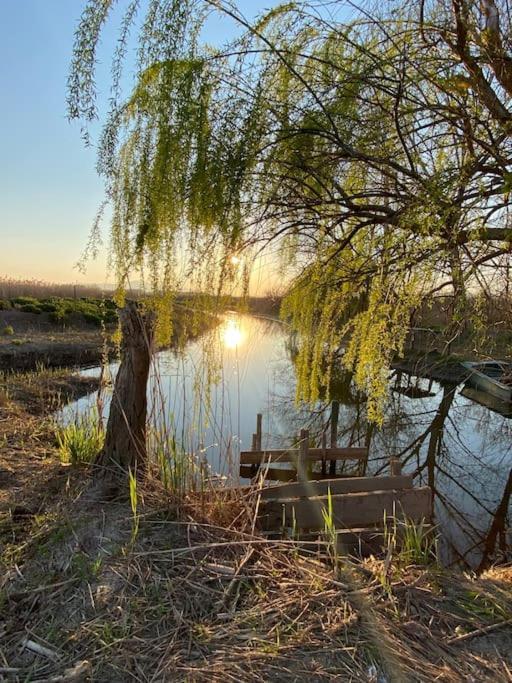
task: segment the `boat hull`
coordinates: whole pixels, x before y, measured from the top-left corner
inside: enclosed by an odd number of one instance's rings
[[[508,402],[512,401],[512,386],[504,384],[494,377],[491,377],[479,368],[484,369],[494,367],[499,364],[493,361],[484,363],[475,363],[469,362],[463,363],[463,366],[469,370],[470,374],[467,380],[467,384],[481,391],[483,391],[495,397],[504,402]]]

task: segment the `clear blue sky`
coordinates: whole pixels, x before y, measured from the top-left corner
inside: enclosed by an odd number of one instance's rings
[[[84,248],[93,219],[102,198],[102,183],[95,173],[95,151],[84,148],[78,127],[69,123],[66,118],[66,81],[75,28],[85,0],[0,0],[0,151],[0,276],[41,279],[58,282],[106,282],[105,257],[89,264],[85,277],[74,268]],[[106,56],[116,36],[113,26],[105,32],[100,58],[104,57],[105,67],[98,80],[100,91],[108,93]],[[248,18],[275,4],[276,0],[238,0],[239,7]],[[217,21],[208,30],[208,42],[220,41],[233,31],[226,21]],[[121,8],[126,5],[126,0],[119,0]]]

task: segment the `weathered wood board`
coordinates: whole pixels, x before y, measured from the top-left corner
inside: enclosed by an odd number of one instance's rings
[[[299,449],[268,449],[270,450],[242,451],[240,454],[240,464],[260,464],[270,462],[274,463],[279,462],[294,463],[298,462],[299,454]],[[307,452],[307,459],[309,462],[314,461],[319,461],[323,459],[327,461],[334,460],[362,460],[366,458],[369,451],[365,448],[331,448],[325,450],[321,448],[310,448]]]
[[[416,488],[383,490],[363,493],[345,493],[331,496],[334,524],[336,528],[345,529],[383,523],[384,517],[406,517],[417,523],[423,519],[430,521],[432,514],[432,495],[429,487]],[[287,526],[295,526],[300,529],[324,529],[324,519],[321,510],[327,510],[328,502],[327,497],[288,500],[283,503],[276,501],[261,502],[260,517],[263,527],[268,529],[277,528],[283,523]]]
[[[306,483],[298,482],[264,488],[261,492],[261,499],[267,501],[278,501],[282,502],[287,499],[326,496],[330,490],[331,495],[349,493],[404,489],[410,489],[413,485],[413,480],[411,475],[366,477],[332,478],[332,474],[330,479],[313,480]]]
[[[297,477],[297,473],[294,468],[284,469],[273,467],[268,467],[265,465],[258,469],[255,469],[253,465],[241,465],[239,472],[241,478],[250,479],[254,477],[262,477],[267,480],[286,482],[296,481]],[[333,474],[327,474],[315,473],[312,475],[316,481],[316,479],[333,479]]]
[[[382,527],[378,528],[375,527],[371,528],[359,528],[336,531],[336,544],[338,552],[342,554],[352,554],[363,557],[373,554],[379,553],[386,542],[386,535]],[[305,541],[305,545],[310,551],[312,548],[311,543],[316,540],[325,543],[322,533],[315,532],[301,535],[301,541]],[[426,524],[422,528],[422,534],[435,536],[435,526]],[[403,529],[399,526],[394,532],[396,540],[400,545],[403,537]]]
[[[241,465],[239,471],[240,477],[246,479],[252,479],[255,477],[262,477],[264,480],[286,482],[296,482],[297,478],[297,471],[293,468],[286,469],[282,468],[263,466],[255,470],[254,465]],[[310,475],[314,481],[321,480],[333,480],[339,478],[348,479],[354,476],[350,474],[336,475],[328,473],[314,472]]]

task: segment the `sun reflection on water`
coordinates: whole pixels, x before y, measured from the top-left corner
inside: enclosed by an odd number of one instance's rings
[[[240,320],[233,317],[234,318],[228,318],[224,323],[221,330],[221,338],[224,346],[229,349],[234,349],[240,346],[243,342],[245,336],[241,324]]]

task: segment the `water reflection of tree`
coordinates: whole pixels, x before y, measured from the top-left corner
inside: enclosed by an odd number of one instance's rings
[[[494,549],[494,544],[485,529],[487,522],[493,529],[494,521],[501,516],[502,522],[497,526],[502,530],[503,550],[506,554],[504,506],[508,505],[508,500],[500,506],[496,499],[499,493],[492,485],[492,474],[496,467],[492,462],[492,453],[485,450],[481,452],[470,444],[471,433],[480,432],[488,448],[487,437],[492,434],[493,453],[507,448],[510,441],[510,424],[502,418],[497,418],[487,409],[472,403],[460,405],[457,386],[445,385],[440,387],[437,398],[424,397],[418,400],[418,409],[413,409],[409,401],[402,401],[408,408],[403,414],[410,428],[395,423],[395,428],[401,428],[400,439],[403,445],[397,455],[405,466],[418,479],[431,487],[435,498],[437,517],[445,531],[444,540],[454,557],[473,564],[487,546],[489,557]],[[471,511],[459,500],[462,494],[471,502]],[[465,481],[469,471],[473,475],[470,484]],[[497,420],[502,430],[496,429]],[[418,435],[418,427],[424,428]],[[383,431],[385,439],[386,424]],[[451,523],[452,533],[448,528]]]
[[[512,423],[477,404],[461,401],[457,386],[437,384],[397,372],[391,378],[389,403],[382,429],[377,429],[366,420],[365,396],[353,389],[350,374],[337,376],[338,382],[330,403],[319,401],[311,412],[303,406],[296,410],[293,400],[293,377],[279,384],[290,387],[289,393],[282,391],[283,402],[273,407],[280,409],[280,419],[290,435],[305,427],[309,429],[312,441],[320,446],[323,433],[329,434],[335,424],[335,437],[339,445],[368,446],[369,459],[358,464],[357,472],[351,464],[341,463],[341,472],[363,475],[386,473],[390,454],[399,457],[405,471],[412,472],[416,481],[430,485],[435,499],[436,520],[440,525],[449,560],[461,560],[473,565],[487,566],[494,556],[496,545],[504,558],[511,552],[507,541],[507,520],[512,488],[512,473],[501,491],[491,481],[499,475],[510,454]],[[480,436],[483,447],[470,442],[475,433]],[[496,453],[503,453],[500,462],[496,463]]]
[[[507,526],[507,520],[510,510],[510,501],[512,494],[512,467],[509,474],[501,500],[498,505],[483,546],[483,551],[482,558],[478,567],[478,571],[482,571],[491,565],[496,548],[497,543],[505,561],[510,550],[506,535],[510,532]]]

